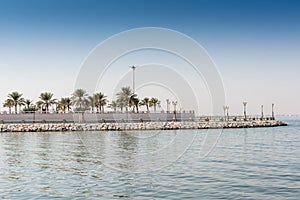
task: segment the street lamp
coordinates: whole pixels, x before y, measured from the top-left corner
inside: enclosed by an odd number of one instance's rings
[[[172,101],[172,103],[174,107],[174,112],[176,112],[176,109],[177,101]]]
[[[174,107],[174,113],[173,120],[176,121],[177,121],[176,110],[177,101],[172,101],[172,103]]]
[[[272,120],[275,120],[274,113],[274,103],[272,103]]]
[[[169,109],[170,101],[169,99],[166,99],[167,107],[167,113],[169,113]]]
[[[224,104],[223,108],[224,112],[224,118],[226,122],[226,119],[229,120],[229,113],[228,115],[229,106],[225,106]]]
[[[244,110],[244,120],[246,120],[246,110],[247,102],[243,102]]]
[[[226,113],[227,117],[227,121],[229,121],[229,113],[228,109],[229,111],[229,106],[227,106],[225,107],[227,112]]]
[[[132,85],[133,89],[133,95],[135,92],[135,69],[138,67],[136,66],[130,66],[130,67],[133,71],[133,77],[132,84],[133,86]]]
[[[226,117],[226,106],[224,104],[223,109],[224,113],[224,117]]]

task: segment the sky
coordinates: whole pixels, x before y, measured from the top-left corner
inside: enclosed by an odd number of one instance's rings
[[[113,35],[135,28],[150,27],[159,27],[174,30],[184,34],[198,42],[205,50],[216,65],[223,82],[226,99],[225,105],[229,105],[231,114],[242,114],[242,101],[248,101],[248,113],[253,114],[260,114],[260,105],[264,105],[266,114],[270,113],[271,104],[275,102],[275,113],[280,114],[300,114],[300,58],[300,3],[296,1],[272,0],[248,0],[197,0],[175,1],[159,0],[111,0],[107,1],[85,0],[0,0],[0,62],[1,78],[0,103],[4,102],[9,92],[16,91],[22,92],[24,97],[36,101],[41,92],[50,91],[54,93],[55,98],[68,97],[74,90],[75,82],[84,62],[97,45]],[[117,85],[116,80],[112,81],[119,72],[119,77],[130,76],[129,63],[142,65],[151,61],[156,62],[163,60],[176,67],[175,59],[167,55],[149,51],[144,51],[121,59],[112,66],[112,72],[107,74],[105,83],[100,83],[99,89],[108,95],[108,99],[113,99],[112,85]],[[177,98],[154,86],[137,91],[140,97],[147,95],[157,96],[165,107],[165,98]],[[203,94],[199,114],[210,114],[211,108],[209,94],[202,79],[199,84],[199,94]],[[187,105],[183,104],[181,109],[190,109]],[[124,84],[132,84],[128,77]],[[138,84],[143,85],[142,81],[136,80]],[[183,71],[190,72],[187,66]]]

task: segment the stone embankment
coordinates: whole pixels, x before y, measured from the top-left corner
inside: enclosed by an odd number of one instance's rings
[[[186,129],[205,129],[228,128],[244,128],[265,127],[286,126],[287,124],[283,122],[275,120],[251,120],[247,121],[231,121],[227,122],[215,121],[205,121],[173,122],[151,122],[129,123],[50,123],[28,124],[24,123],[12,124],[0,124],[0,132],[37,132],[60,131],[111,131],[134,130],[163,130]]]

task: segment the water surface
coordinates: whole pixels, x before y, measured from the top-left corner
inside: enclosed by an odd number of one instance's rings
[[[72,199],[159,199],[183,199],[187,198],[204,199],[299,199],[300,193],[300,119],[293,118],[285,120],[289,123],[288,127],[212,130],[131,131],[127,132],[87,132],[65,133],[58,132],[44,133],[0,133],[0,198],[5,199],[47,199],[51,198]]]

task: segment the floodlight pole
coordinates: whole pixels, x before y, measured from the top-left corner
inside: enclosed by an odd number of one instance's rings
[[[132,84],[133,90],[133,94],[135,94],[135,69],[138,67],[134,66],[130,66],[130,67],[133,71],[133,75],[132,79],[133,77]]]

